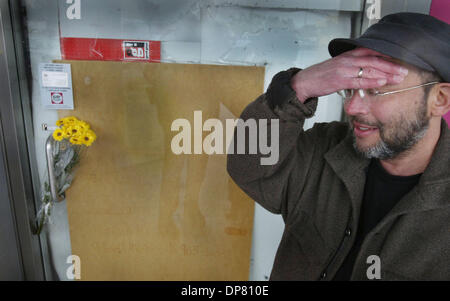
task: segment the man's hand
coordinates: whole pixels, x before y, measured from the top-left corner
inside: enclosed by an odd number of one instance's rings
[[[302,102],[309,98],[322,96],[331,94],[344,89],[367,89],[380,87],[389,84],[396,84],[401,82],[407,74],[408,70],[400,65],[388,61],[382,58],[387,56],[366,48],[357,48],[318,64],[309,67],[297,73],[291,80],[291,86],[296,92],[297,98]],[[363,70],[362,77],[358,77],[361,67]]]

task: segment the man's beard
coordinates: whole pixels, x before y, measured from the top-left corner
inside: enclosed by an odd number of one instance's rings
[[[406,153],[423,138],[427,131],[430,119],[427,116],[427,111],[426,103],[422,103],[418,109],[417,108],[415,119],[408,119],[403,116],[394,120],[387,125],[384,125],[378,122],[377,124],[371,124],[364,121],[355,116],[349,116],[350,128],[353,134],[353,146],[357,152],[367,158],[377,158],[383,160],[396,158],[401,154]],[[380,141],[374,146],[369,147],[365,149],[358,147],[353,130],[353,121],[355,121],[372,126],[376,126],[378,129],[380,137]]]

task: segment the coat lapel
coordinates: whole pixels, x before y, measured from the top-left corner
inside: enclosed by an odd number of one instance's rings
[[[353,210],[352,211],[352,216],[354,221],[358,221],[363,196],[367,169],[371,159],[366,159],[356,153],[353,146],[353,137],[350,131],[343,140],[333,148],[328,151],[325,155],[325,159],[345,185],[350,196]]]

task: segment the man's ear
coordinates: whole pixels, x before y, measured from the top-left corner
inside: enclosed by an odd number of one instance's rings
[[[435,116],[439,117],[444,115],[448,112],[450,111],[450,83],[439,83],[437,86],[436,96],[431,104],[431,107],[430,111],[432,116]]]

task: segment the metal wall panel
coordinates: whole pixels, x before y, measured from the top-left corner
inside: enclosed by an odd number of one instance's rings
[[[4,161],[5,158],[3,140],[3,135],[0,124],[0,219],[1,223],[0,230],[0,281],[23,280],[22,266],[19,254],[19,250],[16,237],[15,223],[12,212],[11,204],[6,167]],[[2,33],[0,30],[0,38],[2,38]]]
[[[5,158],[4,162],[6,171],[8,175],[7,182],[11,207],[11,212],[15,221],[15,226],[20,258],[23,266],[23,279],[28,280],[40,280],[44,279],[40,242],[39,237],[32,234],[32,225],[35,214],[34,191],[32,181],[29,157],[26,124],[25,120],[32,121],[23,115],[26,113],[24,100],[26,85],[24,85],[25,72],[23,68],[20,76],[18,72],[19,68],[24,66],[17,63],[16,56],[23,58],[21,50],[22,41],[14,35],[14,30],[20,32],[19,23],[12,23],[13,14],[8,0],[0,0],[0,30],[1,34],[0,63],[0,71],[2,75],[0,79],[0,118]],[[11,1],[16,13],[18,11],[17,1]]]
[[[280,0],[276,1],[272,0],[214,0],[214,5],[228,5],[266,8],[300,9],[319,10],[328,10],[351,11],[361,11],[363,6],[363,0]]]

